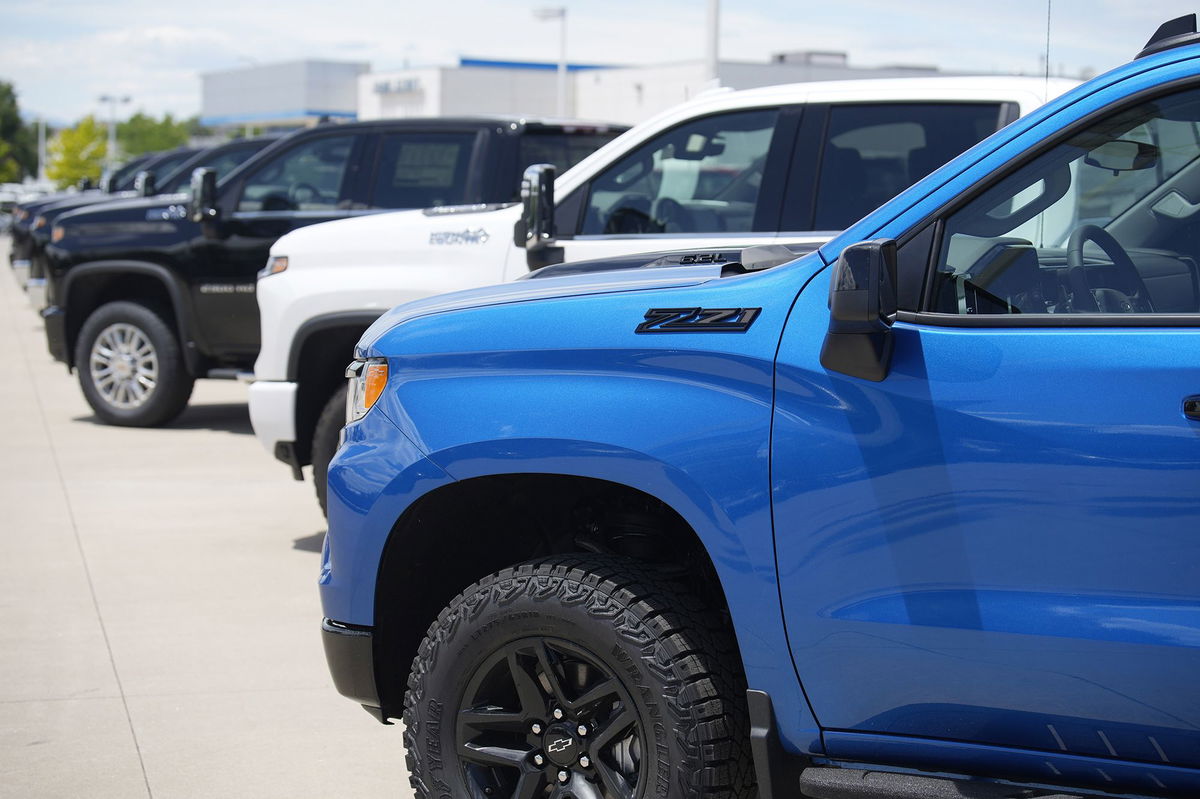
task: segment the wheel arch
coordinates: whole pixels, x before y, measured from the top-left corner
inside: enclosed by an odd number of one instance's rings
[[[74,367],[74,352],[80,330],[89,315],[102,305],[115,300],[140,301],[170,315],[165,321],[177,335],[188,371],[194,376],[201,374],[200,356],[193,344],[191,335],[192,325],[185,284],[166,267],[152,262],[119,260],[85,263],[73,268],[65,275],[57,292],[56,303],[64,310],[68,367]]]
[[[769,613],[761,604],[765,598],[778,599],[773,566],[758,578],[771,588],[752,599],[731,597],[729,573],[755,572],[753,559],[740,544],[733,525],[718,505],[675,476],[673,491],[656,490],[652,475],[662,476],[664,464],[645,461],[636,470],[565,468],[556,471],[540,470],[532,463],[528,471],[482,472],[438,486],[411,502],[394,524],[382,549],[374,591],[375,673],[384,713],[398,713],[408,666],[430,622],[466,586],[495,571],[542,555],[584,552],[610,552],[657,564],[666,571],[673,571],[725,619],[745,663],[745,648],[734,631],[742,626],[731,622],[735,604],[756,605],[755,613]],[[479,537],[479,529],[488,529],[491,535]]]
[[[288,352],[286,372],[287,379],[297,384],[295,415],[295,451],[298,462],[303,466],[311,463],[313,436],[315,426],[322,410],[333,394],[344,382],[344,368],[353,358],[353,348],[365,330],[377,319],[381,312],[343,312],[321,315],[305,321],[297,331]]]

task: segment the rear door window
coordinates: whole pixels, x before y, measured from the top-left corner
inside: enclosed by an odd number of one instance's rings
[[[831,108],[819,172],[814,230],[841,230],[998,129],[1002,107],[997,103],[896,103],[892,104],[836,105]]]
[[[555,129],[542,130],[532,129],[525,132],[521,137],[518,154],[521,169],[533,164],[548,163],[556,166],[559,174],[568,170],[596,150],[618,136],[621,131],[588,129],[579,131]]]
[[[466,201],[471,160],[477,136],[476,132],[438,133],[407,132],[387,134],[383,138],[372,194],[371,206],[382,208],[422,208],[461,204]]]

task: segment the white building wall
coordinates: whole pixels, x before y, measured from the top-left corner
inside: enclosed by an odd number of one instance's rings
[[[555,71],[541,70],[468,67],[445,70],[442,77],[442,113],[446,115],[513,114],[535,117],[554,117],[557,111],[557,79]],[[571,110],[572,98],[572,76],[568,74],[567,117],[574,116]]]
[[[231,125],[250,123],[302,124],[314,121],[321,114],[355,115],[358,77],[370,70],[370,64],[365,62],[328,62],[307,60],[252,66],[203,74],[201,118],[206,124]]]
[[[344,114],[355,114],[357,109],[357,81],[359,76],[368,73],[370,69],[370,63],[343,63],[310,61],[305,63],[307,75],[304,83],[306,94],[306,108],[317,111]]]
[[[491,67],[441,67],[403,70],[362,75],[358,80],[358,113],[360,119],[445,115],[508,114],[542,117],[556,117],[556,75],[555,71]],[[639,67],[581,70],[568,75],[568,117],[634,125],[665,109],[693,98],[711,87],[703,60]],[[721,62],[719,66],[720,85],[737,90],[797,82],[944,74],[932,68],[863,68],[817,63],[765,63]]]
[[[442,77],[447,68],[419,68],[361,75],[358,81],[358,118],[363,120],[438,116],[445,113],[442,109]]]
[[[593,70],[575,74],[575,115],[581,118],[634,124],[647,118],[660,111],[694,97],[708,87],[704,62],[698,61],[645,67]]]

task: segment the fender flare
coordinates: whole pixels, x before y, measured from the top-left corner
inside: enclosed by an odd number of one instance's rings
[[[300,355],[308,341],[313,335],[325,330],[342,327],[362,326],[365,330],[388,309],[381,309],[377,311],[360,310],[330,313],[313,317],[305,321],[297,330],[290,344],[287,359],[286,375],[289,381],[297,382],[299,377]]]
[[[96,276],[116,276],[133,274],[150,277],[158,281],[166,290],[171,302],[175,318],[175,325],[182,353],[189,372],[194,376],[200,376],[202,372],[200,355],[196,348],[191,334],[193,327],[187,289],[183,281],[164,266],[151,262],[127,260],[106,260],[84,263],[69,269],[57,291],[56,304],[65,311],[67,324],[68,335],[67,348],[68,368],[73,367],[74,347],[83,320],[76,319],[70,304],[72,288],[85,279]]]

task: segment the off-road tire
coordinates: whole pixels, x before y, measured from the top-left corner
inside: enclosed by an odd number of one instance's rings
[[[149,427],[160,426],[174,419],[186,408],[194,386],[194,378],[187,372],[176,335],[154,310],[135,302],[117,301],[100,306],[84,322],[76,342],[75,365],[83,394],[98,418],[105,423],[122,426]],[[115,352],[111,358],[99,353],[93,357],[99,339],[101,344],[127,341],[141,353],[150,353],[150,357],[129,355],[130,369],[137,369],[153,362],[153,386],[148,389],[140,382],[137,387],[144,394],[139,397],[130,392],[134,389],[116,389],[111,381],[107,382],[95,371],[122,358]]]
[[[603,555],[553,556],[503,570],[469,587],[444,609],[429,629],[411,666],[403,716],[410,782],[417,799],[486,795],[499,799],[520,795],[580,799],[593,796],[633,796],[639,799],[741,798],[756,795],[745,703],[745,683],[732,634],[719,615],[676,586],[665,584],[649,564]],[[591,691],[574,657],[595,662],[594,678],[623,692],[608,715],[610,732],[622,724],[626,699],[636,721],[630,729],[638,738],[639,762],[633,767],[631,791],[610,793],[581,784],[601,785],[600,764],[612,771],[613,755],[606,753],[604,718],[608,698],[596,704],[600,723],[573,709],[557,722],[551,708],[566,704],[561,697]],[[472,748],[470,775],[464,763],[462,744],[482,742],[516,754],[529,768],[479,769]],[[479,719],[481,706],[512,713],[518,733],[491,732],[489,727],[460,727],[460,721]],[[516,689],[519,673],[527,686],[539,684],[544,708],[522,699],[502,700],[508,679]],[[545,669],[537,663],[551,663],[582,684],[575,688],[560,676],[557,689],[546,689]],[[595,735],[566,741],[576,724],[596,727]],[[547,761],[550,751],[575,759],[569,767]],[[530,719],[539,712],[550,717],[535,720],[546,729],[543,737],[533,734]],[[496,701],[489,700],[480,686],[495,686]],[[542,661],[524,652],[546,652]],[[558,779],[560,769],[569,775],[565,783]],[[516,783],[522,779],[537,781],[534,785]],[[578,755],[587,753],[589,769]],[[623,760],[634,747],[625,745]],[[467,787],[471,779],[479,793]]]
[[[345,424],[346,412],[347,387],[343,384],[329,399],[318,418],[314,429],[311,447],[311,458],[315,491],[322,513],[327,515],[327,502],[328,490],[327,481],[329,464],[336,453],[339,443],[340,433]]]

